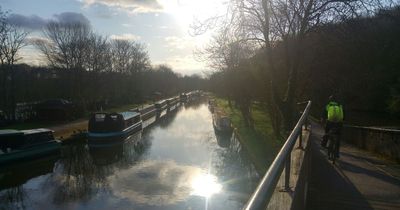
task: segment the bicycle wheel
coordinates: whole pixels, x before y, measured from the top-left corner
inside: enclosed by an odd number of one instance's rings
[[[332,159],[333,147],[332,141],[332,137],[330,134],[328,137],[327,147],[328,146],[327,152],[328,160],[331,160]]]
[[[332,163],[335,164],[336,154],[337,146],[336,141],[337,141],[336,137],[337,139],[336,135],[333,135],[332,138],[332,144],[331,157]]]

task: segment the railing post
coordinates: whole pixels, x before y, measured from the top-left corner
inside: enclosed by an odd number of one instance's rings
[[[302,131],[303,127],[304,126],[300,126],[300,129],[298,137],[299,139],[299,143],[297,149],[303,149],[302,144],[303,144],[302,141],[302,133],[303,129]]]
[[[290,152],[287,157],[286,159],[285,166],[285,178],[284,189],[281,191],[285,192],[289,192],[291,190],[290,187],[290,178],[291,162],[291,152]]]
[[[309,118],[307,115],[304,125],[305,126],[305,130],[307,130],[308,132]]]

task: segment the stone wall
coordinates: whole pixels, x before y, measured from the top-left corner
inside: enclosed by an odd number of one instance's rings
[[[345,125],[343,128],[342,139],[345,141],[362,149],[376,153],[397,161],[400,162],[400,130],[388,129],[379,128],[371,127],[365,127]]]

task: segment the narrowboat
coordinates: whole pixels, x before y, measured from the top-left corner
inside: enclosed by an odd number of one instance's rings
[[[51,154],[60,153],[61,143],[60,141],[55,139],[53,135],[53,131],[49,129],[41,128],[40,129],[22,130],[0,130],[0,165],[6,164],[18,161],[40,157],[45,156]]]
[[[169,109],[169,111],[174,110],[177,106],[177,104],[179,101],[177,97],[174,97],[167,99],[167,105]]]
[[[225,115],[223,115],[217,112],[214,112],[213,117],[213,124],[214,128],[217,133],[228,133],[232,132],[233,129],[231,125],[231,121],[229,117]]]
[[[174,98],[168,98],[167,100],[166,98],[167,106],[168,107],[172,107],[170,106],[174,105]]]
[[[214,111],[214,107],[215,109],[216,104],[215,100],[209,100],[208,103],[208,107],[211,113],[215,112]]]
[[[139,113],[140,111],[141,119],[144,121],[154,116],[155,116],[156,112],[156,108],[154,104],[150,105],[147,105],[140,109],[138,109]]]
[[[185,102],[187,100],[187,96],[186,93],[181,93],[180,96],[180,100],[181,102]]]
[[[160,112],[165,109],[167,106],[167,101],[165,100],[159,100],[161,101],[157,101],[155,104],[156,109],[158,113],[162,113]]]
[[[140,115],[140,113],[131,111],[115,113],[93,113],[89,121],[88,128],[88,142],[89,146],[93,147],[97,147],[110,146],[123,143],[129,136],[141,130],[142,128],[142,121]]]

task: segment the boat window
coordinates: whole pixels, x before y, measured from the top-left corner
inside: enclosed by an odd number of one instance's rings
[[[95,117],[95,121],[98,122],[104,122],[105,120],[105,116],[107,115],[103,114],[96,114]]]

